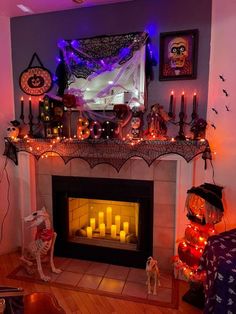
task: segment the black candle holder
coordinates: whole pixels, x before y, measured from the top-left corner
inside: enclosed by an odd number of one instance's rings
[[[29,122],[28,121],[29,129],[29,136],[32,137],[33,135],[33,117],[34,119],[32,111],[32,104],[30,99],[29,102],[29,112],[28,116]]]
[[[178,135],[175,138],[175,140],[186,140],[186,135],[185,137],[184,129],[185,125],[191,125],[198,117],[197,113],[196,112],[192,112],[191,117],[191,121],[187,122],[185,121],[186,117],[185,113],[182,109],[179,113],[179,121],[177,122],[173,121],[174,116],[175,115],[171,112],[168,113],[169,117],[173,120],[169,120],[169,122],[175,125],[178,125],[179,127]]]
[[[28,120],[28,124],[26,121],[25,123],[24,106],[24,102],[22,98],[21,103],[21,108],[20,119],[24,125],[29,125],[29,130],[28,134],[31,138],[33,135],[33,128],[34,124],[33,121],[34,117],[32,111],[32,103],[30,98],[29,101],[29,105]]]
[[[21,108],[20,119],[24,125],[25,124],[26,124],[24,120],[24,102],[22,97],[21,102]]]
[[[197,110],[197,98],[196,93],[194,93],[193,100],[193,110],[191,116],[191,121],[187,122],[186,123],[185,104],[185,96],[184,92],[182,93],[181,98],[181,102],[179,116],[179,121],[177,122],[174,121],[173,104],[174,101],[173,96],[173,92],[172,90],[170,98],[169,111],[168,115],[170,118],[169,122],[175,125],[178,125],[179,127],[178,135],[174,138],[177,140],[186,140],[186,135],[185,137],[184,129],[185,125],[192,125],[196,120],[198,117],[196,110]]]

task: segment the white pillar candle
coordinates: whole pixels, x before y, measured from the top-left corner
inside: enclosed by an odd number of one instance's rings
[[[123,222],[123,228],[126,234],[130,233],[129,232],[129,222]]]
[[[93,227],[89,226],[87,228],[87,236],[88,238],[92,238],[92,228]]]
[[[95,218],[90,218],[90,225],[92,228],[92,230],[95,230],[95,226],[96,222],[95,223]]]
[[[111,225],[111,236],[112,238],[116,238],[116,225]]]
[[[98,226],[103,223],[104,223],[104,212],[98,212]]]
[[[126,241],[126,233],[123,229],[121,232],[120,230],[120,241],[121,243],[125,243]]]
[[[116,231],[119,235],[120,231],[120,219],[121,219],[120,215],[116,215],[115,218]]]
[[[107,226],[107,228],[111,229],[109,228],[111,228],[112,220],[112,208],[111,207],[107,207],[106,212]]]
[[[100,235],[101,237],[105,237],[105,224],[103,223],[99,225]]]

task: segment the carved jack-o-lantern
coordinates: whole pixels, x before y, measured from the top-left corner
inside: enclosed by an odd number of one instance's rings
[[[22,72],[19,79],[20,87],[24,93],[25,93],[32,96],[38,96],[48,92],[52,87],[53,79],[52,81],[52,76],[49,70],[43,67],[42,63],[36,53],[35,52],[27,69]],[[40,66],[32,66],[33,62],[35,58],[37,59]]]
[[[35,88],[43,87],[44,83],[44,78],[42,76],[34,74],[33,76],[29,77],[28,82],[29,87],[33,88],[37,87]]]

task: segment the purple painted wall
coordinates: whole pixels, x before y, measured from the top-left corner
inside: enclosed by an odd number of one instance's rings
[[[57,42],[61,39],[69,39],[90,37],[98,35],[121,34],[136,31],[143,31],[151,25],[155,33],[151,36],[155,53],[159,55],[159,36],[160,32],[180,31],[181,30],[194,29],[199,29],[198,72],[197,79],[193,80],[167,81],[159,81],[158,76],[159,65],[153,68],[155,76],[149,87],[148,93],[149,97],[149,106],[159,101],[168,111],[169,95],[172,90],[178,95],[177,104],[178,108],[180,104],[180,96],[183,90],[185,91],[188,109],[186,114],[190,115],[192,110],[192,95],[196,91],[199,97],[199,115],[205,118],[207,105],[209,63],[210,45],[211,17],[211,0],[136,0],[130,2],[99,6],[23,17],[12,18],[11,22],[13,66],[13,73],[15,89],[15,94],[16,118],[19,119],[20,105],[20,98],[23,94],[19,87],[19,77],[21,72],[27,67],[34,52],[38,54],[44,66],[54,73],[56,66],[56,57],[58,54]]]

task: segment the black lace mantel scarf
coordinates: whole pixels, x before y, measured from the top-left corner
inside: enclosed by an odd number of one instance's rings
[[[54,153],[60,156],[66,164],[72,159],[79,158],[87,161],[91,168],[94,168],[96,165],[104,163],[113,166],[118,172],[127,160],[134,157],[138,157],[144,160],[149,166],[157,159],[164,155],[172,154],[176,154],[181,156],[188,162],[201,153],[205,163],[207,159],[211,160],[211,154],[209,145],[207,140],[167,141],[158,140],[152,141],[143,141],[134,145],[117,139],[112,139],[106,140],[104,139],[88,140],[81,141],[77,140],[64,140],[58,141],[46,139],[32,139],[28,140],[20,139],[13,141],[9,138],[5,138],[5,150],[4,154],[9,158],[17,165],[18,163],[17,153],[23,151],[34,155],[37,160],[42,156],[46,154]]]

